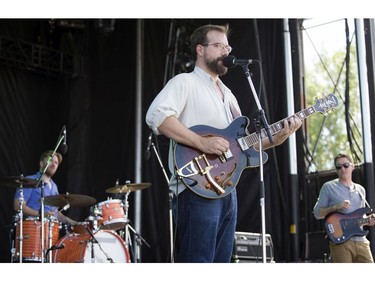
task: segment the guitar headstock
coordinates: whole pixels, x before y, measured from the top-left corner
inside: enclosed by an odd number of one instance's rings
[[[320,98],[315,98],[315,105],[313,106],[316,111],[322,113],[323,115],[327,115],[327,114],[335,109],[338,105],[338,101],[337,97],[333,94],[327,94],[329,95],[324,95],[324,97]]]

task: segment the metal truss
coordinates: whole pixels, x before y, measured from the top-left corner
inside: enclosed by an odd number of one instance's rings
[[[56,76],[66,78],[70,78],[79,76],[83,76],[83,59],[81,56],[64,53],[57,50],[40,45],[24,42],[3,37],[0,36],[0,64],[4,64],[10,66],[24,69],[40,73],[42,74]]]

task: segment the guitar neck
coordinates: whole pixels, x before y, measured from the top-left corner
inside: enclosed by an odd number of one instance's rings
[[[272,136],[275,135],[279,132],[284,128],[284,120],[290,121],[289,120],[294,117],[292,116],[291,116],[270,125],[270,131]],[[303,120],[317,112],[314,107],[315,106],[311,106],[295,114],[302,120]],[[246,143],[249,147],[253,146],[254,144],[258,142],[258,136],[256,132],[253,133],[243,138]],[[266,129],[263,128],[261,131],[261,139],[267,138],[268,136]]]

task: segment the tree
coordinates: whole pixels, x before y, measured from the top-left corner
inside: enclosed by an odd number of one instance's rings
[[[329,93],[334,93],[340,102],[339,106],[332,112],[327,115],[315,115],[307,120],[307,130],[306,135],[307,145],[311,158],[311,163],[308,168],[308,172],[332,169],[334,165],[332,156],[344,151],[350,155],[357,151],[361,156],[362,146],[362,130],[360,104],[358,84],[357,65],[355,53],[355,48],[351,46],[350,53],[350,59],[348,77],[349,98],[345,100],[346,73],[348,72],[344,69],[346,52],[337,52],[329,57],[325,51],[321,55],[321,61],[314,64],[312,69],[307,69],[305,77],[306,85],[306,98],[308,105],[314,104],[314,98]]]

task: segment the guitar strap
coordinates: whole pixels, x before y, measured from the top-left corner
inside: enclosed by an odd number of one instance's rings
[[[241,113],[235,105],[234,106],[232,102],[230,102],[229,105],[231,113],[232,113],[233,119],[237,119],[236,118],[241,116]]]
[[[366,206],[370,208],[371,209],[372,209],[367,201],[363,192],[360,192],[363,190],[356,187],[358,186],[354,183],[353,182],[354,189],[357,190],[362,200],[364,200]]]

